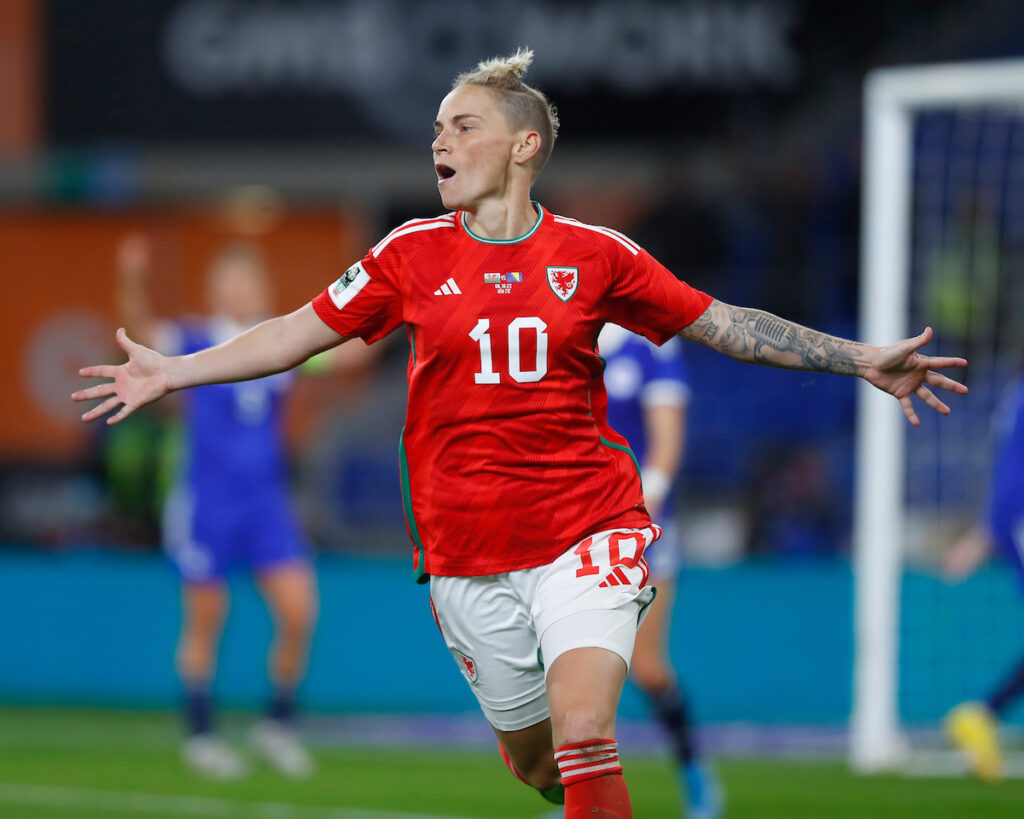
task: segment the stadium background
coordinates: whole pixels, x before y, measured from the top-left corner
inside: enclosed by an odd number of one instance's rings
[[[4,282],[1,376],[8,389],[0,408],[0,689],[1,705],[172,709],[178,696],[171,659],[179,606],[173,578],[156,545],[155,517],[174,446],[174,407],[156,408],[117,429],[83,428],[69,399],[78,366],[115,357],[114,254],[119,237],[136,228],[153,235],[157,251],[156,306],[168,315],[200,310],[203,266],[212,248],[229,237],[253,236],[270,254],[281,311],[303,304],[395,223],[439,211],[427,150],[435,107],[456,71],[524,43],[538,51],[530,78],[557,102],[564,134],[535,194],[549,209],[626,231],[693,284],[727,301],[757,306],[838,335],[856,336],[862,81],[873,66],[1024,55],[1024,9],[1012,2],[890,2],[864,13],[860,4],[759,0],[728,2],[417,2],[354,0],[308,2],[4,0],[0,5],[0,276]],[[687,349],[694,387],[685,474],[688,568],[681,581],[672,651],[712,748],[747,752],[798,746],[841,753],[852,693],[852,579],[849,555],[854,416],[853,381],[745,367],[692,346]],[[404,402],[405,341],[393,338],[372,365],[358,373],[304,379],[292,407],[289,430],[296,495],[317,548],[323,609],[304,695],[312,722],[345,715],[471,715],[476,708],[428,617],[425,591],[413,584],[394,461]],[[243,581],[226,631],[219,695],[238,709],[261,703],[267,618]],[[954,638],[986,649],[976,671],[933,687],[913,714],[931,720],[987,683],[1012,649],[981,625]],[[910,579],[955,607],[985,606],[1021,619],[1010,573],[995,564],[965,584],[949,585],[927,570]],[[922,628],[922,651],[949,638],[938,620]],[[628,691],[621,712],[628,722],[645,716],[639,697]],[[907,673],[930,675],[933,669],[909,662]]]

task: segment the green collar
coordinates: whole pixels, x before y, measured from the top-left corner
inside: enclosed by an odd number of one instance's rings
[[[544,211],[537,201],[531,200],[531,204],[535,207],[538,215],[535,223],[526,233],[518,237],[506,240],[492,239],[488,239],[475,234],[468,226],[466,212],[463,212],[461,218],[463,228],[470,237],[482,243],[490,244],[503,245],[518,243],[528,238],[534,234],[542,223],[544,216]]]

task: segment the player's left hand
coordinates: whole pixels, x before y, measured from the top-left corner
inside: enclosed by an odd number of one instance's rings
[[[967,365],[966,359],[957,357],[938,357],[922,355],[917,351],[932,339],[932,330],[928,326],[921,334],[889,346],[879,348],[873,364],[863,373],[863,377],[874,386],[896,397],[911,424],[918,426],[920,421],[912,403],[911,396],[915,395],[927,405],[942,414],[949,414],[950,408],[933,393],[930,387],[937,387],[963,395],[969,390],[966,386],[936,371],[951,367],[963,367]]]

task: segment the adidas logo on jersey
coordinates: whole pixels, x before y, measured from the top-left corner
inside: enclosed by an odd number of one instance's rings
[[[453,278],[449,277],[445,283],[441,287],[434,291],[434,295],[458,295],[462,292]]]

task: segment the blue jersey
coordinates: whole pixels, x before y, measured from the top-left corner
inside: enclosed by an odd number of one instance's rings
[[[289,504],[283,436],[284,399],[292,379],[291,374],[280,374],[252,381],[196,387],[184,392],[185,459],[177,485],[169,496],[164,511],[164,543],[172,559],[186,580],[205,582],[221,580],[232,566],[241,565],[257,571],[306,556],[308,549]],[[215,319],[200,323],[185,323],[173,326],[173,336],[161,347],[178,354],[189,354],[223,342],[245,328]]]
[[[656,405],[685,406],[689,399],[690,392],[681,341],[673,337],[661,347],[616,325],[606,324],[599,335],[599,352],[606,361],[604,379],[608,397],[608,424],[625,438],[642,466],[648,449],[644,419],[644,408]]]
[[[660,347],[614,324],[606,324],[599,335],[598,348],[606,363],[604,378],[607,395],[607,417],[609,425],[626,439],[642,468],[646,456],[648,443],[644,416],[645,408],[658,405],[683,406],[688,402],[690,393],[680,339],[673,337]],[[681,537],[679,526],[673,515],[672,494],[670,490],[658,520],[664,531],[663,537],[644,552],[654,578],[660,581],[676,575],[682,560]]]
[[[995,430],[996,445],[987,506],[986,523],[1000,551],[1015,561],[1024,581],[1024,375],[1012,384],[1004,401],[997,412]]]
[[[289,372],[254,380],[197,387],[183,392],[186,440],[185,480],[194,488],[212,492],[227,491],[236,496],[241,489],[278,487],[282,482],[286,464],[283,440],[284,399],[293,377]],[[214,319],[203,323],[184,323],[178,326],[180,337],[176,346],[178,354],[190,354],[222,342],[244,328]]]

